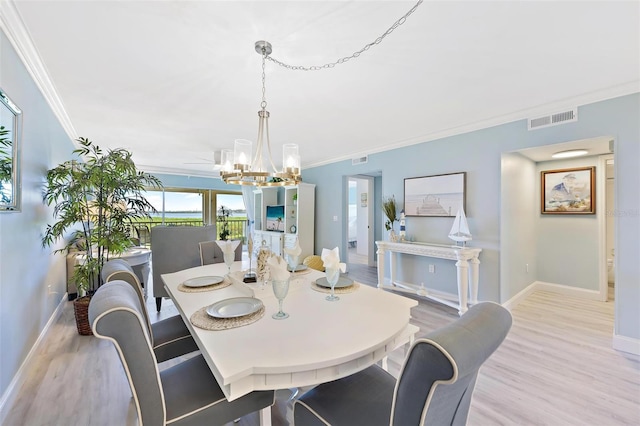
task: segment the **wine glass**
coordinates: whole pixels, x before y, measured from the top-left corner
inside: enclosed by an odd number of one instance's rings
[[[299,262],[299,256],[295,256],[288,254],[287,257],[289,269],[291,272],[295,272]]]
[[[284,280],[272,280],[272,285],[274,294],[278,300],[279,304],[279,311],[271,316],[278,321],[279,320],[288,318],[290,315],[282,311],[282,303],[288,292],[289,286],[289,279]]]
[[[331,291],[330,295],[326,297],[326,300],[331,301],[336,301],[340,298],[334,294],[334,289],[339,279],[340,275],[340,268],[329,268],[325,270],[327,280],[331,287]]]
[[[231,267],[232,265],[235,261],[235,252],[233,251],[229,252],[225,251],[224,253],[223,251],[223,257],[225,265],[228,267],[228,275],[230,276]]]

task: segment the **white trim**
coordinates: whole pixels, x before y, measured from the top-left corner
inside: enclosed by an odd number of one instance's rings
[[[31,76],[37,86],[41,92],[65,131],[74,142],[78,137],[61,99],[32,39],[13,0],[2,0],[0,3],[0,27],[4,32]]]
[[[601,301],[599,291],[595,290],[590,290],[581,288],[558,284],[551,283],[545,282],[537,281],[532,285],[535,285],[534,289],[536,290],[547,291],[560,294],[581,298],[588,300],[592,300]]]
[[[625,336],[614,334],[612,341],[612,345],[613,349],[620,351],[625,352],[636,355],[640,355],[640,339],[637,339]]]
[[[314,163],[302,165],[306,169],[317,167],[361,156],[374,154],[421,143],[433,141],[444,138],[463,134],[504,124],[527,119],[532,116],[544,115],[551,111],[560,111],[578,106],[578,110],[582,106],[618,97],[637,93],[639,80],[630,82],[576,96],[559,101],[523,110],[510,113],[432,133],[390,143],[377,148],[367,148],[366,152],[362,151]]]
[[[537,290],[551,292],[589,300],[603,301],[599,290],[590,290],[581,288],[558,284],[539,281],[535,281],[507,301],[502,303],[501,305],[510,311],[524,301],[530,295]]]
[[[0,424],[4,424],[10,408],[11,408],[19,390],[25,382],[27,374],[32,368],[37,353],[46,335],[51,327],[58,319],[61,315],[65,306],[68,296],[66,292],[49,319],[16,373],[4,393],[0,399]]]
[[[606,247],[607,243],[606,221],[607,217],[607,213],[606,198],[607,194],[606,173],[606,161],[615,157],[611,154],[608,154],[598,157],[598,166],[596,170],[597,176],[596,181],[596,210],[598,230],[598,271],[599,293],[599,300],[604,302],[608,301],[608,271]]]
[[[507,301],[501,304],[503,307],[510,311],[522,302],[531,294],[536,290],[536,282],[533,282],[511,298]]]

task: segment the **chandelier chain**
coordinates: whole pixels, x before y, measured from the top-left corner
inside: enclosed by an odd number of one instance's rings
[[[262,53],[263,51],[262,60],[262,73],[261,77],[262,81],[262,97],[261,106],[262,110],[265,110],[267,105],[266,98],[266,90],[265,85],[266,81],[265,66],[265,58],[267,58],[267,56],[265,48],[263,48]]]
[[[360,49],[349,56],[343,57],[333,62],[327,63],[323,65],[306,66],[298,65],[289,65],[272,57],[267,55],[263,56],[263,85],[264,83],[264,60],[265,58],[270,61],[285,68],[292,70],[315,71],[334,67],[339,64],[345,63],[352,59],[358,58],[363,53],[372,47],[381,43],[386,36],[390,34],[401,25],[405,23],[407,18],[423,3],[423,0],[418,0],[418,2],[404,15],[398,20],[380,36]],[[264,95],[264,84],[263,86],[263,97]]]

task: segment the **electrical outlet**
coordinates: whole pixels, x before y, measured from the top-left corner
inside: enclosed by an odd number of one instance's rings
[[[338,221],[338,216],[336,215],[333,216],[333,221],[336,222]]]
[[[529,264],[526,264],[525,266],[525,270],[528,274],[529,270]]]
[[[435,273],[435,265],[431,264],[429,266],[429,273]]]

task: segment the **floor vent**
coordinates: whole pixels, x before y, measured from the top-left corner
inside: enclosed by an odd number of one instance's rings
[[[368,156],[365,156],[361,157],[352,159],[352,165],[364,164],[368,162]]]
[[[528,120],[528,129],[531,130],[557,125],[569,122],[573,122],[577,121],[577,108],[571,110],[531,119]]]

